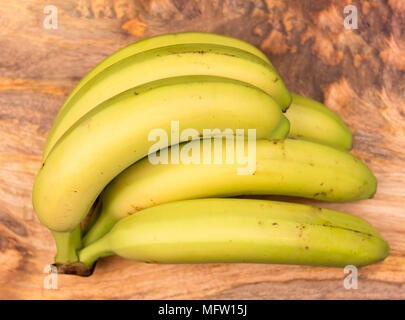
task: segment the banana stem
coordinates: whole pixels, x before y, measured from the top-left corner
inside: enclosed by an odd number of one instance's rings
[[[78,256],[76,251],[82,247],[81,234],[81,228],[79,224],[75,229],[69,232],[58,232],[52,231],[53,237],[54,237],[57,249],[57,254],[55,257],[55,263],[60,264],[73,263],[78,261]]]
[[[91,268],[96,260],[102,257],[110,256],[114,253],[109,250],[108,237],[108,235],[107,235],[88,246],[79,251],[79,259],[81,263],[90,268]]]
[[[83,239],[84,246],[88,246],[96,241],[101,238],[110,231],[115,224],[118,220],[117,218],[109,214],[105,211],[102,210],[98,218],[95,222],[88,230],[85,235]]]

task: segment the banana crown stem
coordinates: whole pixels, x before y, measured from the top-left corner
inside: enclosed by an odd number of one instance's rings
[[[105,235],[110,230],[111,230],[114,225],[114,224],[120,219],[114,216],[115,215],[108,214],[108,212],[102,210],[101,214],[100,215],[93,225],[84,236],[83,241],[84,246],[88,246]]]
[[[109,251],[108,234],[102,238],[84,248],[78,253],[80,262],[81,262],[88,267],[92,267],[92,266],[96,260],[97,261],[99,258],[108,256],[113,255],[113,252]]]
[[[82,247],[81,234],[81,228],[79,224],[75,229],[69,232],[60,232],[52,231],[52,234],[55,240],[56,245],[57,249],[57,254],[55,257],[55,262],[60,264],[78,262],[78,257],[76,251]]]

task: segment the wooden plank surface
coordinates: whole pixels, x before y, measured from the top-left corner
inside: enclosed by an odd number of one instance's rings
[[[81,298],[140,299],[225,298],[257,299],[405,298],[405,21],[405,3],[401,0],[378,1],[220,0],[212,1],[198,0],[89,0],[17,1],[0,0],[0,298],[74,299]],[[127,44],[147,36],[176,31],[208,31],[239,37],[261,48],[268,56],[279,71],[289,89],[322,101],[339,114],[354,132],[354,153],[366,162],[377,176],[379,182],[378,191],[373,199],[343,204],[322,204],[327,207],[352,213],[368,220],[378,228],[391,247],[391,252],[385,262],[359,269],[359,286],[357,290],[345,290],[343,284],[344,274],[342,269],[330,268],[251,264],[157,265],[137,263],[114,257],[100,260],[93,276],[86,278],[62,275],[58,276],[58,290],[43,289],[44,268],[52,261],[55,251],[50,232],[40,224],[33,211],[31,201],[32,184],[39,167],[42,150],[54,117],[67,95],[82,76],[106,56]],[[357,30],[346,30],[343,25],[343,7],[351,3],[358,9],[359,23]],[[50,30],[43,28],[44,7],[50,3],[58,8],[58,29]]]

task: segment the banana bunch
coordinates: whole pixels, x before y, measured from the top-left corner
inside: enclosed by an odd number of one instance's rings
[[[35,180],[33,190],[33,206],[41,222],[52,231],[57,249],[55,262],[61,272],[85,275],[90,273],[95,261],[101,257],[113,254],[139,261],[161,263],[252,262],[342,266],[350,264],[361,266],[380,261],[388,255],[389,247],[378,232],[368,222],[348,214],[310,206],[264,200],[222,198],[243,195],[283,195],[337,202],[351,201],[370,198],[376,191],[377,182],[373,174],[362,161],[349,153],[352,145],[352,133],[338,115],[320,103],[297,94],[290,94],[274,67],[260,50],[241,40],[221,35],[191,32],[157,36],[131,44],[108,57],[87,74],[71,93],[58,113],[45,145],[41,168]]]
[[[151,206],[179,200],[216,197],[224,197],[244,195],[284,195],[339,202],[366,199],[374,194],[376,187],[376,179],[365,164],[349,153],[332,147],[302,140],[287,139],[278,141],[263,139],[256,143],[256,168],[254,174],[246,175],[236,175],[238,165],[235,153],[231,161],[208,165],[202,162],[203,153],[200,160],[189,164],[171,162],[171,150],[167,150],[169,158],[166,165],[153,165],[148,156],[127,169],[114,179],[104,191],[99,216],[84,238],[84,244],[87,245],[104,236],[114,225],[117,221]],[[203,142],[196,140],[180,146],[180,153],[186,148],[202,147]],[[224,140],[222,144],[222,159],[226,159],[227,146]],[[212,157],[216,154],[212,143],[210,153]],[[248,150],[247,142],[244,149]]]

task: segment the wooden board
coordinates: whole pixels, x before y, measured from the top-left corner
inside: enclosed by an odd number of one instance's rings
[[[133,299],[232,298],[253,299],[405,298],[405,12],[405,3],[401,0],[377,1],[221,0],[212,1],[160,0],[88,0],[16,1],[0,0],[0,298],[72,299],[85,298]],[[338,268],[243,264],[177,265],[156,265],[137,263],[113,257],[100,261],[93,276],[86,278],[62,275],[58,276],[58,290],[44,290],[44,268],[52,261],[55,251],[50,232],[40,224],[33,211],[31,203],[32,184],[39,167],[42,150],[53,120],[62,103],[79,79],[102,59],[127,44],[144,37],[175,31],[209,31],[239,37],[259,47],[267,54],[291,90],[324,102],[341,116],[354,132],[354,153],[366,162],[377,176],[379,182],[378,191],[373,199],[344,204],[324,204],[324,206],[352,213],[368,220],[378,228],[391,246],[391,253],[385,262],[360,269],[358,290],[346,290],[343,285],[344,271]],[[346,30],[343,25],[343,9],[349,2],[358,8],[359,22],[357,30]],[[58,29],[50,30],[43,28],[44,8],[49,3],[58,8]]]

